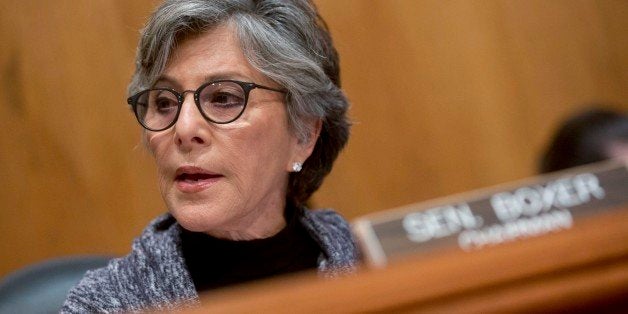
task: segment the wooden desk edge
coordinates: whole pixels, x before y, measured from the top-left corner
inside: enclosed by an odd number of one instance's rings
[[[628,288],[628,208],[591,217],[577,224],[570,230],[469,253],[453,250],[399,260],[382,269],[370,269],[363,267],[354,274],[330,280],[319,278],[316,274],[310,273],[273,279],[216,291],[202,297],[203,306],[193,312],[302,312],[356,312],[398,309],[402,310],[427,308],[436,309],[447,304],[465,304],[461,300],[485,300],[478,305],[497,304],[490,297],[500,295],[499,291],[510,291],[509,310],[519,303],[520,309],[546,303],[558,308],[564,305],[557,296],[572,295],[575,287],[591,296],[593,300],[611,292],[601,288],[607,285],[586,273],[597,274],[612,269],[612,276],[602,278],[616,278],[609,284],[615,290]],[[556,291],[551,295],[534,293],[545,282],[553,285]],[[572,279],[576,284],[568,284]],[[527,301],[517,303],[518,299]],[[487,306],[475,306],[479,309]]]

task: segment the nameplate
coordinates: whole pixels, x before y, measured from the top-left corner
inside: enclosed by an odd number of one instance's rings
[[[471,251],[541,236],[571,229],[576,223],[590,215],[616,210],[628,209],[628,171],[626,163],[621,161],[610,161],[546,175],[515,183],[445,198],[429,202],[415,204],[370,215],[357,219],[353,223],[353,229],[367,259],[373,265],[385,265],[389,259],[447,248]]]

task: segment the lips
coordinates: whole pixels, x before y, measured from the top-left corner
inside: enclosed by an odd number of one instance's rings
[[[209,187],[218,181],[224,176],[211,172],[202,168],[190,166],[184,166],[179,168],[178,168],[175,174],[175,183],[178,189],[185,193],[193,193],[202,191]]]

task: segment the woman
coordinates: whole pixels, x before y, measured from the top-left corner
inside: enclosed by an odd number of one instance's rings
[[[107,267],[90,272],[69,294],[61,312],[101,312],[134,311],[147,308],[167,309],[198,304],[198,293],[235,283],[313,268],[324,274],[351,269],[359,257],[346,221],[331,210],[310,211],[303,206],[321,183],[348,138],[347,101],[339,87],[338,58],[328,33],[313,4],[306,0],[194,1],[172,0],[166,2],[153,14],[141,35],[136,62],[136,70],[129,88],[129,103],[144,131],[144,139],[157,164],[161,194],[170,212],[153,221],[133,244],[132,252],[125,257],[112,260]]]

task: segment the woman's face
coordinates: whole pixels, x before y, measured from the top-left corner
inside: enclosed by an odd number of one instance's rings
[[[176,124],[167,130],[156,132],[146,131],[147,143],[155,158],[158,170],[161,194],[169,210],[181,225],[188,230],[207,233],[221,238],[244,239],[267,237],[279,231],[285,224],[283,217],[288,178],[293,162],[304,162],[313,149],[315,138],[307,143],[299,142],[289,129],[283,93],[256,88],[251,90],[245,112],[236,120],[227,124],[214,124],[205,120],[195,105],[192,93],[187,93]],[[168,87],[180,91],[195,90],[205,82],[221,79],[230,79],[254,83],[275,88],[279,86],[253,68],[244,56],[231,27],[222,26],[181,42],[172,55],[155,87]]]

